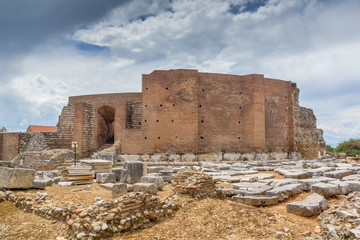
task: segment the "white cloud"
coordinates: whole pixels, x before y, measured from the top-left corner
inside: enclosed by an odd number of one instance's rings
[[[301,105],[312,108],[317,116],[319,125],[324,128],[326,139],[333,145],[343,138],[359,136],[359,126],[356,121],[359,116],[355,110],[360,107],[354,100],[354,89],[359,86],[360,73],[357,66],[360,53],[360,34],[355,23],[360,22],[360,5],[359,1],[271,0],[255,11],[232,14],[228,11],[231,5],[244,4],[246,0],[221,0],[211,1],[203,0],[145,1],[135,0],[115,9],[103,18],[71,33],[64,33],[66,39],[107,47],[106,51],[94,54],[81,52],[72,46],[49,42],[25,56],[17,64],[19,70],[16,76],[9,77],[12,89],[27,102],[40,107],[49,103],[58,106],[62,105],[69,95],[110,92],[141,91],[141,74],[149,73],[156,69],[183,68],[192,68],[200,71],[238,74],[263,73],[269,77],[297,82],[301,92]]]

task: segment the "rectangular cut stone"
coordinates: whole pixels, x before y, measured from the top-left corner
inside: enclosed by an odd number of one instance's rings
[[[158,192],[158,189],[155,184],[151,183],[136,183],[132,186],[134,187],[133,191],[136,192],[142,192],[146,193],[155,194]]]
[[[294,172],[287,172],[284,174],[284,178],[302,179],[306,179],[310,177],[310,176],[307,172],[303,171],[298,171]]]
[[[278,198],[275,196],[247,196],[235,195],[237,196],[233,196],[232,199],[233,200],[240,203],[248,205],[257,206],[264,206],[273,205],[278,203]]]
[[[135,183],[140,182],[141,177],[147,174],[147,165],[141,162],[125,162],[124,167],[124,168],[126,171],[124,175],[122,177],[120,181],[123,183],[127,183],[131,184]]]
[[[236,183],[240,182],[240,179],[235,177],[229,176],[219,175],[217,176],[213,176],[213,180],[216,182],[221,181],[221,182]]]
[[[263,187],[268,185],[265,183],[257,183],[259,182],[252,183],[244,182],[242,183],[238,183],[232,184],[233,189],[246,189],[244,190],[248,189],[253,188],[258,188]]]
[[[311,188],[313,192],[317,193],[325,197],[331,196],[338,195],[340,194],[340,190],[338,186],[339,185],[323,183],[319,183],[317,184],[313,184]]]
[[[310,176],[324,176],[322,175],[326,172],[334,171],[335,169],[335,167],[322,167],[320,168],[312,169],[308,171],[307,171]]]
[[[324,173],[324,175],[323,176],[332,178],[336,178],[340,179],[346,176],[352,175],[354,173],[350,170],[336,170],[338,171],[333,171]]]
[[[123,176],[125,175],[125,171],[127,170],[120,168],[113,168],[112,171],[115,175],[116,179],[116,181],[120,181],[122,177]]]
[[[291,184],[289,185],[282,186],[280,187],[274,188],[266,192],[266,195],[269,196],[277,196],[280,202],[288,198],[296,195],[302,192],[303,190],[303,185],[301,184]]]
[[[0,188],[15,189],[27,189],[32,187],[33,186],[33,182],[35,178],[35,169],[16,168],[0,167]]]
[[[286,205],[286,208],[287,212],[292,213],[298,215],[307,217],[319,214],[325,210],[327,209],[328,203],[326,199],[322,196],[316,193],[313,193],[307,197],[302,201],[293,202]]]
[[[125,195],[127,192],[127,184],[114,184],[112,188],[112,198],[116,198],[120,196]]]
[[[323,183],[327,183],[334,180],[333,178],[321,177],[312,177],[314,178],[304,179],[297,180],[300,181],[298,182],[303,184],[305,192],[306,191],[310,191],[312,186],[312,185],[323,182]]]

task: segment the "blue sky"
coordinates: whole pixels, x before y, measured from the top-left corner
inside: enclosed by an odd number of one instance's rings
[[[0,126],[12,130],[25,130],[29,124],[55,125],[62,108],[67,102],[69,96],[86,94],[141,91],[141,75],[160,69],[192,68],[204,72],[239,74],[261,73],[268,77],[296,82],[300,90],[300,105],[314,110],[318,126],[323,129],[326,142],[333,145],[351,137],[360,137],[360,104],[358,100],[360,85],[360,32],[357,25],[360,21],[360,0],[267,0],[196,0],[135,0],[131,1],[105,0],[2,0],[0,4],[0,111]]]

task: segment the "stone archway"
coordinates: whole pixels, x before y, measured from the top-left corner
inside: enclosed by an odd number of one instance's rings
[[[115,110],[113,107],[109,106],[103,106],[98,109],[97,114],[98,119],[97,122],[98,126],[97,131],[97,139],[98,147],[100,147],[105,144],[114,144],[114,128]]]

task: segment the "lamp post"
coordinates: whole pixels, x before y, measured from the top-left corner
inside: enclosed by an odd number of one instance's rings
[[[72,146],[74,149],[74,166],[76,166],[76,152],[77,142],[72,142]]]

